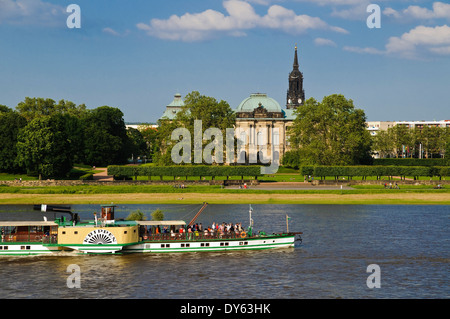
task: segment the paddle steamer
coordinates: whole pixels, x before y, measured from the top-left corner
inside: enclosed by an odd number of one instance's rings
[[[0,222],[1,235],[0,248],[0,255],[30,255],[76,253],[95,254],[134,253],[165,253],[211,251],[244,250],[251,250],[294,247],[295,241],[301,240],[300,233],[289,232],[287,227],[287,232],[268,234],[262,232],[254,233],[253,228],[253,223],[250,209],[250,224],[248,228],[239,232],[230,232],[213,230],[186,232],[206,206],[206,202],[190,223],[181,220],[163,221],[134,221],[115,219],[115,205],[101,205],[101,214],[94,213],[94,220],[81,221],[77,214],[72,213],[68,207],[37,205],[35,209],[55,213],[54,221],[47,221],[44,216],[44,221],[14,221]],[[67,213],[70,217],[65,216],[56,217],[57,213]]]

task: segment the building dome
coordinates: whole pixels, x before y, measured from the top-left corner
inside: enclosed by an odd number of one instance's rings
[[[253,112],[257,108],[261,106],[267,110],[267,112],[283,112],[278,102],[271,98],[266,95],[268,94],[258,93],[249,95],[251,96],[242,101],[238,107],[237,106],[236,112]]]

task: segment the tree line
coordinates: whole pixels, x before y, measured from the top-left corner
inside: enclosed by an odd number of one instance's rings
[[[368,177],[375,176],[378,180],[385,176],[391,177],[394,176],[400,176],[402,180],[408,177],[414,177],[414,180],[418,179],[423,176],[430,177],[436,176],[440,179],[450,175],[450,166],[382,166],[371,165],[359,166],[303,166],[299,168],[300,175],[310,176],[314,176],[314,178],[334,177],[336,181],[343,177],[350,179],[353,177],[361,177],[365,179]]]
[[[158,129],[148,126],[138,130],[130,128],[126,129],[122,111],[117,107],[103,106],[88,110],[85,104],[78,105],[69,101],[27,97],[13,109],[0,104],[0,172],[25,172],[30,175],[38,175],[44,178],[59,178],[67,176],[74,163],[95,166],[122,165],[127,163],[128,159],[142,157],[158,166],[172,166],[171,151],[177,141],[172,140],[172,133],[176,128],[183,127],[194,133],[194,121],[202,120],[202,134],[209,128],[218,128],[225,137],[227,128],[235,127],[236,116],[228,103],[193,91],[185,97],[185,106],[176,115],[174,119],[160,119]],[[324,97],[321,102],[311,98],[295,110],[295,118],[287,133],[289,150],[283,157],[282,164],[289,167],[322,166],[373,165],[373,152],[377,149],[382,157],[418,157],[418,144],[425,158],[435,157],[447,153],[450,145],[449,129],[429,127],[413,130],[400,126],[396,126],[386,131],[381,131],[373,138],[366,128],[366,117],[364,111],[355,107],[352,100],[338,94]],[[212,141],[202,140],[202,148]]]
[[[162,166],[148,166],[144,165],[138,166],[120,166],[112,165],[108,167],[108,175],[112,175],[116,177],[131,176],[137,177],[138,176],[146,176],[150,178],[155,176],[162,178],[164,176],[181,177],[195,176],[200,178],[210,176],[214,179],[216,177],[226,176],[228,180],[229,176],[241,176],[242,180],[246,176],[252,176],[256,178],[261,175],[261,171],[260,166],[239,166],[195,165]]]
[[[424,125],[423,128],[415,127],[413,130],[402,125],[397,125],[379,132],[373,138],[373,149],[378,151],[380,158],[438,158],[443,157],[450,152],[450,127],[444,127],[446,128]]]
[[[87,109],[85,104],[77,105],[73,102],[62,100],[58,102],[51,99],[27,97],[13,109],[0,104],[0,172],[25,173],[46,178],[59,178],[66,177],[75,163],[97,166],[104,166],[112,164],[124,164],[135,150],[138,144],[132,133],[127,132],[122,113],[120,109],[108,106],[101,106],[94,109]]]
[[[355,108],[352,100],[346,99],[343,95],[335,94],[323,98],[320,103],[311,97],[295,111],[296,117],[289,131],[289,139],[291,150],[285,153],[283,160],[283,165],[291,167],[299,167],[307,165],[323,165],[334,166],[357,165],[374,165],[374,155],[378,154],[382,158],[430,158],[443,157],[450,152],[450,128],[433,127],[425,126],[421,128],[410,129],[401,125],[397,125],[385,131],[379,131],[376,136],[371,136],[366,127],[366,117],[363,110]]]

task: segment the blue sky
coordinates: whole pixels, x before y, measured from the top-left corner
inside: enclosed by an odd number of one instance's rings
[[[355,106],[364,110],[369,120],[450,120],[450,5],[447,1],[327,0],[107,0],[0,0],[0,103],[13,108],[27,96],[69,100],[78,104],[85,103],[89,109],[107,105],[121,108],[126,122],[154,122],[160,117],[177,92],[185,95],[193,90],[228,102],[233,109],[253,92],[266,93],[285,107],[288,75],[292,69],[294,46],[298,43],[300,68],[303,73],[306,98],[313,97],[319,100],[330,94],[339,93],[354,101]],[[81,28],[68,28],[66,21],[70,14],[66,10],[71,3],[79,5],[81,12]],[[366,20],[373,13],[366,10],[370,3],[380,6],[381,28],[368,28]]]

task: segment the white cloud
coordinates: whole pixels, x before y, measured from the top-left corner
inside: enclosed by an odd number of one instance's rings
[[[351,52],[359,53],[376,54],[385,54],[385,52],[381,50],[375,49],[377,48],[367,47],[363,48],[350,46],[345,46],[344,45],[343,50]]]
[[[360,4],[362,0],[299,0],[297,1],[308,2],[312,2],[315,4],[323,6],[332,6],[351,5],[356,5]]]
[[[107,28],[104,28],[101,30],[105,33],[115,36],[120,36],[120,34],[116,31],[113,29],[109,27],[105,27]]]
[[[349,20],[366,20],[368,15],[367,11],[367,7],[370,3],[369,1],[365,0],[363,1],[359,1],[356,3],[351,3],[351,6],[346,6],[343,10],[340,6],[340,8],[333,8],[331,15],[337,17]]]
[[[335,47],[338,45],[335,42],[329,39],[321,38],[316,38],[314,41],[315,44],[319,46],[331,46]]]
[[[118,37],[124,36],[128,35],[130,31],[128,30],[124,31],[126,32],[121,33],[109,27],[106,27],[102,29],[102,32]]]
[[[442,55],[450,55],[450,46],[441,46],[443,47],[438,47],[430,48],[430,51],[437,54]]]
[[[450,46],[450,27],[446,25],[441,26],[431,27],[423,26],[419,26],[402,35],[401,37],[391,37],[386,45],[386,51],[391,54],[399,54],[408,57],[414,57],[418,55],[418,50],[423,50],[431,52],[437,52],[443,48]]]
[[[421,59],[429,57],[431,54],[446,55],[450,55],[450,27],[446,25],[441,26],[432,27],[424,26],[418,26],[408,32],[404,33],[399,37],[390,37],[385,47],[385,50],[380,50],[369,47],[364,48],[354,47],[344,47],[344,50],[359,53],[378,54],[382,54],[404,58],[413,59]]]
[[[27,25],[37,25],[52,26],[65,25],[66,21],[66,9],[61,6],[49,3],[39,0],[0,0],[0,24]]]
[[[384,15],[399,19],[417,19],[421,20],[438,19],[442,18],[446,19],[450,19],[450,4],[445,3],[441,2],[434,2],[432,6],[432,10],[423,7],[412,5],[403,10],[399,11],[393,9],[389,7],[382,11]]]
[[[205,40],[223,34],[230,36],[245,36],[247,31],[252,29],[261,28],[280,30],[287,33],[294,34],[300,34],[310,30],[316,29],[329,30],[342,33],[347,33],[346,29],[330,26],[324,21],[317,17],[313,17],[306,15],[298,15],[293,11],[278,5],[273,5],[269,7],[266,15],[262,16],[256,13],[250,3],[240,0],[228,0],[223,2],[227,15],[217,11],[209,9],[200,13],[187,13],[181,16],[173,15],[168,20],[152,19],[149,24],[141,23],[137,24],[137,28],[146,32],[151,36],[157,37],[162,39],[179,40],[188,42]]]

